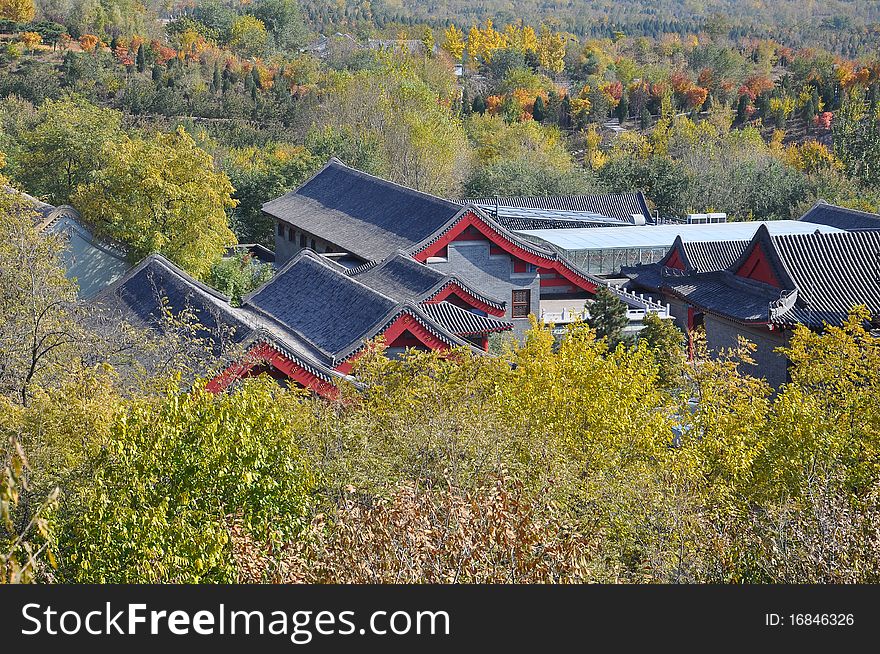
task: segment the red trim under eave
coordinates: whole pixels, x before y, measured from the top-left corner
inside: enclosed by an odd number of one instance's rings
[[[223,391],[235,381],[247,377],[258,365],[265,364],[284,374],[288,379],[326,399],[338,399],[340,390],[334,385],[304,369],[266,343],[261,343],[256,345],[248,351],[241,361],[235,363],[213,378],[207,385],[207,390],[213,393],[218,393]]]
[[[678,249],[676,247],[669,258],[663,265],[670,268],[673,268],[684,271],[685,269],[684,263],[682,262],[680,254]]]
[[[476,309],[498,317],[504,316],[506,311],[502,308],[498,308],[483,302],[458,285],[453,283],[425,302],[431,304],[435,304],[445,300],[452,295],[454,295],[462,300],[470,306]]]
[[[473,212],[469,211],[462,215],[458,222],[454,225],[436,241],[413,255],[416,260],[425,263],[429,257],[434,256],[470,226],[474,227],[484,235],[490,242],[503,249],[506,253],[539,267],[549,268],[566,278],[577,287],[590,293],[595,293],[597,286],[581,277],[565,265],[562,261],[550,259],[533,253],[521,247],[497,232],[489,226]]]
[[[747,278],[773,286],[777,288],[782,288],[780,283],[774,272],[769,259],[766,255],[760,242],[758,242],[746,260],[735,273],[738,276]]]
[[[432,350],[447,350],[451,347],[444,341],[440,339],[428,330],[417,320],[407,313],[403,313],[399,316],[382,332],[376,336],[383,336],[386,343],[392,343],[407,330],[422,344]],[[356,359],[362,354],[364,350],[360,350],[353,355],[336,366],[336,370],[343,374],[349,374]]]

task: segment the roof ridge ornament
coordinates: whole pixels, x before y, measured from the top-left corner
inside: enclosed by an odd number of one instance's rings
[[[796,288],[781,291],[779,299],[769,302],[769,319],[774,322],[783,315],[793,308],[798,298],[798,291]]]

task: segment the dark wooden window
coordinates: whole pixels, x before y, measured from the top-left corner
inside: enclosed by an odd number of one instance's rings
[[[521,318],[526,317],[530,314],[531,298],[531,291],[528,289],[512,290],[512,318]]]
[[[288,240],[291,242],[295,241],[295,237],[296,231],[292,228],[290,228],[288,232]]]
[[[277,233],[280,237],[284,235],[284,225],[279,222],[277,225]]]
[[[300,233],[300,239],[299,244],[301,248],[305,248],[306,246],[306,238],[305,234]]]
[[[311,249],[315,251],[317,251],[315,239],[311,239]]]

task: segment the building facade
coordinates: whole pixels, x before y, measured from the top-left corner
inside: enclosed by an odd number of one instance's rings
[[[481,355],[488,349],[488,334],[512,330],[513,324],[503,319],[505,304],[480,293],[455,278],[433,270],[409,258],[395,255],[369,269],[349,270],[307,249],[285,264],[272,279],[242,299],[241,306],[233,307],[225,296],[199,282],[160,255],[152,255],[92,300],[107,322],[123,321],[160,333],[166,330],[169,316],[189,316],[196,321],[194,337],[209,347],[214,363],[220,362],[222,371],[210,381],[209,390],[220,391],[241,378],[265,373],[284,383],[299,385],[329,399],[338,396],[340,383],[349,378],[354,363],[369,342],[382,338],[387,356],[398,356],[408,349],[441,350],[460,348]]]
[[[775,236],[762,224],[752,239],[746,241],[687,243],[678,238],[663,259],[657,263],[623,269],[630,279],[630,287],[652,294],[658,300],[668,302],[676,323],[686,331],[692,341],[698,331],[704,332],[708,348],[712,354],[736,346],[740,336],[755,344],[755,370],[747,371],[778,387],[787,380],[787,360],[777,349],[788,345],[793,329],[800,324],[819,331],[830,325],[841,326],[855,306],[864,304],[874,316],[871,327],[880,326],[880,230],[840,231]]]
[[[280,265],[304,249],[313,249],[321,254],[342,255],[360,265],[374,264],[395,253],[409,257],[442,273],[456,276],[484,295],[503,299],[506,306],[505,318],[513,322],[515,332],[520,336],[529,328],[529,315],[541,317],[541,300],[567,298],[582,307],[604,281],[581,271],[553,249],[530,242],[508,229],[476,205],[463,205],[414,190],[356,170],[333,158],[327,165],[297,189],[264,205],[263,209],[275,222],[276,256]],[[666,308],[617,289],[620,298],[630,307],[637,310],[663,312]]]

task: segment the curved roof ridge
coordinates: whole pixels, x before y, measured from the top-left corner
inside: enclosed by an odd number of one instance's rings
[[[303,340],[336,363],[338,359],[337,352],[344,351],[370,331],[375,323],[359,331],[355,327],[352,331],[358,331],[357,335],[348,337],[342,334],[336,335],[350,340],[339,350],[330,349],[330,344],[320,345],[314,338],[303,331],[302,326],[297,327],[262,304],[255,302],[256,297],[278,282],[290,270],[305,260],[321,266],[340,283],[356,289],[368,297],[389,307],[383,316],[395,311],[400,302],[343,273],[335,263],[310,250],[302,250],[286,264],[269,280],[256,290],[242,298],[242,306],[271,320]]]
[[[490,305],[494,304],[501,308],[506,307],[506,302],[497,298],[492,297],[478,290],[454,273],[447,274],[447,280],[440,284],[438,288],[432,289],[431,293],[435,294],[437,292],[450,282],[454,282],[460,287],[474,297]]]
[[[341,167],[361,177],[374,180],[381,184],[395,187],[411,194],[415,194],[428,199],[439,201],[451,207],[449,208],[458,207],[457,203],[442,197],[412,188],[404,185],[366,172],[349,166],[333,155],[328,161],[324,168],[334,165]]]
[[[219,300],[229,305],[230,310],[235,308],[231,306],[229,297],[197,279],[175,264],[159,252],[148,255],[117,280],[94,295],[92,299],[96,300],[105,295],[114,293],[116,289],[129,281],[154,261],[173,274],[181,278],[191,285]]]
[[[801,220],[815,208],[822,206],[846,212],[862,215],[880,220],[880,215],[874,212],[866,211],[832,203],[820,198],[801,216]]]
[[[444,326],[432,318],[417,304],[411,300],[400,302],[372,325],[359,339],[360,343],[355,343],[332,355],[335,364],[343,362],[362,348],[367,341],[375,337],[402,314],[407,313],[426,327],[439,338],[456,347],[467,347],[472,349],[476,352],[481,352],[462,339],[452,333]]]

